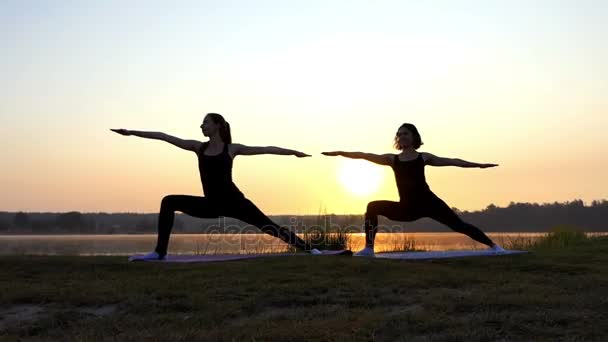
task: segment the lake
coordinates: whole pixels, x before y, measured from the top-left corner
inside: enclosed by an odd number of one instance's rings
[[[126,235],[115,235],[6,235],[0,236],[0,254],[5,255],[23,254],[34,255],[126,255],[151,252],[155,246],[156,234]],[[278,252],[283,252],[287,250],[287,245],[275,238],[264,234],[175,234],[170,237],[169,254],[220,254]],[[376,240],[376,252],[390,250],[413,241],[416,247],[428,250],[477,249],[486,247],[475,242],[466,236],[458,233],[448,232],[444,233],[404,233],[378,234]],[[487,233],[493,240],[500,244],[506,244],[513,239],[537,239],[547,233]],[[364,233],[354,233],[349,235],[349,248],[356,251],[364,246]],[[608,235],[608,233],[588,233],[592,235]]]

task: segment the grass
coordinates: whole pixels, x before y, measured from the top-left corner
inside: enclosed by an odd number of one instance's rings
[[[349,236],[346,231],[341,228],[336,226],[332,226],[331,221],[331,216],[327,214],[325,209],[320,209],[315,225],[304,230],[302,236],[303,240],[310,244],[312,248],[316,248],[320,250],[340,250],[349,248]]]
[[[576,228],[565,226],[561,226],[555,228],[550,232],[544,238],[537,240],[533,246],[534,249],[551,248],[562,248],[586,242],[589,239],[585,233],[581,230]]]
[[[75,257],[5,256],[0,258],[0,340],[70,340],[79,341],[126,340],[242,340],[253,341],[286,340],[381,341],[460,341],[532,340],[541,341],[577,340],[601,340],[608,331],[608,237],[580,238],[548,237],[546,241],[569,241],[561,247],[553,242],[539,242],[530,254],[525,255],[426,261],[406,261],[342,257],[273,258],[204,264],[154,264],[128,263],[124,257]],[[559,237],[572,233],[554,233]]]
[[[347,249],[349,245],[349,236],[345,233],[341,231],[332,232],[328,232],[323,230],[317,229],[312,229],[304,232],[303,235],[303,239],[310,244],[312,248],[316,248],[320,250],[338,250]]]
[[[517,235],[519,236],[510,236],[498,238],[498,239],[494,241],[504,248],[510,250],[524,250],[528,251],[533,249],[537,244],[536,239],[525,236]]]
[[[314,248],[321,250],[332,250],[353,249],[354,245],[352,238],[348,231],[338,226],[331,224],[331,216],[327,214],[325,209],[321,208],[317,217],[316,224],[303,231],[303,239]],[[392,252],[415,251],[423,251],[426,249],[412,237],[405,235],[392,240],[392,244],[388,246],[384,246],[376,248],[376,252]]]
[[[425,251],[428,249],[417,241],[414,237],[406,235],[401,235],[397,238],[391,238],[391,244],[387,246],[386,245],[375,249],[375,253],[396,252],[414,252]]]
[[[584,243],[590,239],[583,230],[572,226],[556,226],[549,231],[546,235],[540,238],[532,238],[528,236],[508,236],[499,240],[498,243],[506,249],[521,250],[535,250],[567,247],[578,244]]]

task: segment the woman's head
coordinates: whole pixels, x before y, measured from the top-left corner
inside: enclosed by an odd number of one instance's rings
[[[399,128],[395,136],[394,141],[394,147],[399,150],[402,150],[406,148],[412,147],[417,150],[423,143],[420,135],[416,127],[412,124],[408,123],[403,123]]]
[[[229,124],[222,115],[215,113],[208,113],[205,117],[201,126],[202,132],[205,136],[209,137],[215,135],[217,132],[224,143],[228,144],[232,143],[230,128]]]

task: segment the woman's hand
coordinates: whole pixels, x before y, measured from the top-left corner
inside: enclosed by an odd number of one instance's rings
[[[487,168],[494,167],[498,166],[498,164],[481,164],[480,163],[479,168]]]
[[[132,135],[132,131],[125,129],[109,129],[112,131],[122,135],[128,136]]]
[[[328,152],[322,152],[323,155],[328,156],[340,156],[348,158],[357,159],[363,159],[380,165],[384,165],[388,166],[392,165],[395,155],[391,154],[383,154],[381,155],[372,153],[358,152],[334,151]]]
[[[299,158],[306,157],[311,157],[311,155],[298,151],[294,151],[294,155]]]

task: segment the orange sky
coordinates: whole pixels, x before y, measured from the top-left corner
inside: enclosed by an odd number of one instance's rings
[[[235,159],[234,178],[241,190],[268,214],[315,214],[322,208],[332,213],[362,213],[371,199],[398,199],[391,168],[371,165],[359,182],[378,181],[377,188],[358,195],[344,182],[343,159],[320,156],[321,151],[338,150],[392,153],[392,136],[403,121],[417,124],[425,143],[421,151],[478,162],[494,162],[501,165],[494,169],[427,168],[427,179],[432,189],[451,206],[471,211],[491,204],[506,205],[511,201],[542,202],[607,198],[608,139],[605,134],[608,123],[608,49],[605,44],[607,6],[602,2],[579,2],[575,8],[563,1],[538,2],[536,9],[524,4],[485,2],[466,11],[448,2],[442,6],[385,2],[380,5],[312,2],[304,8],[284,7],[281,2],[265,2],[266,7],[245,1],[234,7],[221,6],[222,2],[190,3],[191,7],[167,9],[158,4],[142,7],[109,1],[92,8],[55,1],[35,9],[16,3],[0,5],[0,48],[4,52],[0,64],[0,139],[1,145],[0,210],[11,211],[155,212],[166,193],[202,195],[195,155],[162,142],[112,134],[109,128],[161,131],[184,138],[203,140],[198,127],[206,112],[221,112],[232,125],[234,141],[249,145],[273,145],[302,150],[314,156],[304,159],[281,156],[242,156]]]

